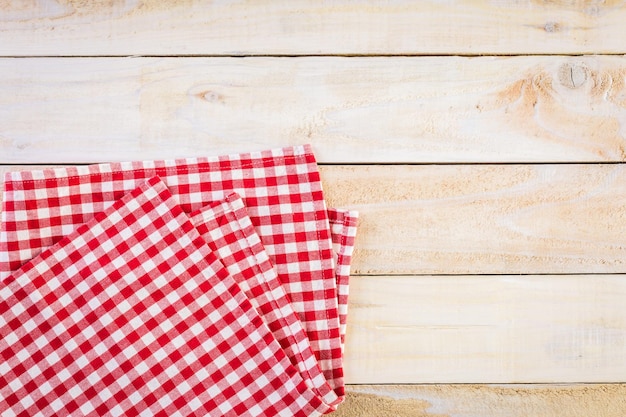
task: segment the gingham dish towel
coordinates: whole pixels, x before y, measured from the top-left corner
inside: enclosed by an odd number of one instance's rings
[[[350,259],[356,230],[356,212],[325,208],[317,166],[308,145],[250,154],[168,161],[108,164],[6,174],[0,239],[1,287],[0,308],[0,410],[9,415],[249,415],[318,415],[334,410],[343,398],[342,359]]]

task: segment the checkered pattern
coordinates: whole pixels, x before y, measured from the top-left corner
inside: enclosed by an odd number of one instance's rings
[[[243,202],[237,194],[232,194],[225,201],[210,206],[191,215],[191,220],[209,246],[217,255],[237,282],[285,351],[291,362],[298,370],[309,387],[321,398],[331,411],[342,400],[331,387],[343,388],[343,381],[339,378],[332,381],[326,381],[312,350],[305,332],[293,309],[259,237],[253,227]],[[339,370],[343,365],[339,362],[333,368]]]
[[[358,212],[338,209],[329,209],[328,212],[331,229],[331,233],[335,256],[336,268],[335,272],[337,288],[341,342],[342,342],[342,351],[345,339],[348,309],[349,281],[351,260],[354,247],[357,227]]]
[[[234,279],[227,272],[160,180],[152,178],[5,279],[0,289],[0,411],[4,415],[152,415],[297,416],[320,415],[325,409],[320,400],[308,387]]]
[[[289,366],[288,375],[295,371],[298,384],[288,383],[288,398],[296,398],[291,406],[277,406],[289,415],[296,415],[295,409],[305,410],[305,415],[332,411],[344,399],[342,357],[347,307],[347,291],[350,258],[354,242],[356,213],[325,208],[315,160],[308,145],[249,154],[167,161],[119,163],[7,174],[0,233],[0,276],[10,281],[42,258],[37,258],[7,278],[10,271],[15,271],[22,265],[55,243],[59,245],[84,227],[80,225],[115,207],[116,201],[151,177],[158,176],[172,193],[175,207],[189,214],[194,233],[200,233],[204,247],[210,249],[211,267],[235,283],[239,291],[265,328],[269,330],[272,342],[280,347],[279,361],[286,359]],[[232,415],[244,415],[241,411],[252,403],[234,410]],[[274,411],[263,411],[261,415],[281,415]],[[92,270],[87,263],[83,272]],[[67,263],[73,273],[76,267]],[[302,392],[300,383],[308,390]],[[214,261],[217,255],[222,263]]]
[[[333,368],[341,359],[341,341],[332,246],[327,213],[316,162],[309,145],[253,153],[206,158],[119,163],[8,173],[5,180],[5,196],[0,239],[0,271],[12,271],[116,201],[146,178],[160,176],[186,213],[201,209],[208,202],[219,201],[234,191],[243,197],[254,226],[274,264],[279,277],[301,321],[327,379],[331,381],[342,378],[342,370]]]

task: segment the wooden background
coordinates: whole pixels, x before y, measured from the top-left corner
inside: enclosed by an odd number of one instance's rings
[[[527,417],[624,417],[626,409],[626,149],[626,2],[613,0],[385,1],[278,1],[0,0],[0,170],[16,170],[35,164],[49,165],[220,154],[311,142],[321,163],[324,186],[331,205],[360,210],[361,218],[352,282],[346,362],[349,397],[336,416]]]

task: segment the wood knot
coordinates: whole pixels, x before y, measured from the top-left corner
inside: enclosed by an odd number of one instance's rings
[[[224,96],[214,91],[209,90],[207,91],[203,91],[195,95],[202,100],[209,102],[213,102],[222,103],[224,102]]]
[[[558,73],[559,82],[564,86],[571,89],[575,89],[581,87],[586,81],[588,77],[588,69],[584,65],[579,63],[575,64],[565,63],[559,68]]]
[[[545,32],[549,33],[553,33],[558,32],[561,30],[561,25],[557,22],[547,22],[544,26],[544,28]]]

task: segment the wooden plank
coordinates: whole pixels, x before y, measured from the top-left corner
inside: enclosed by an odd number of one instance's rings
[[[623,417],[626,413],[626,384],[598,385],[581,384],[577,385],[430,385],[404,386],[348,386],[347,400],[332,417],[521,417]]]
[[[100,2],[79,1],[0,1],[0,54],[5,56],[42,55],[214,55],[285,54],[289,55],[332,54],[441,54],[626,53],[625,35],[626,5],[619,1],[480,1],[463,0],[449,1],[377,1],[359,2],[339,0],[321,2],[312,0],[212,2],[197,0],[159,0]]]
[[[195,58],[1,59],[0,69],[0,163],[52,163],[164,158],[204,154],[209,155],[268,148],[304,142],[313,143],[321,162],[345,163],[416,162],[549,162],[626,161],[626,57],[547,57],[537,56],[504,58],[423,57],[419,58]]]
[[[626,374],[626,310],[623,305],[626,294],[626,275],[572,276],[414,276],[352,277],[350,284],[350,300],[345,358],[346,381],[350,383],[526,383],[623,382]]]
[[[322,166],[322,177],[329,206],[350,208],[360,211],[359,229],[354,260],[354,274],[485,274],[626,273],[626,235],[626,166],[619,164],[604,165],[600,164],[566,165],[439,165],[417,166]]]
[[[360,211],[359,228],[352,273],[373,275],[406,274],[547,274],[626,273],[626,186],[626,166],[619,164],[495,165],[353,166],[320,166],[328,206],[350,208]],[[28,169],[28,166],[2,166],[0,170]]]

